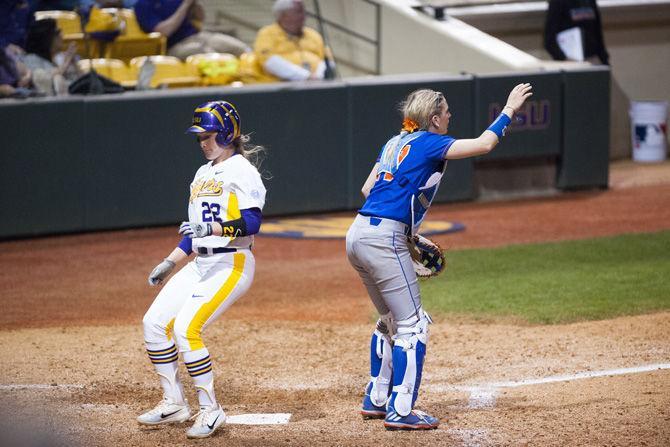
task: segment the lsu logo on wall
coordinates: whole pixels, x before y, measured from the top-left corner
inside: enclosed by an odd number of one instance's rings
[[[190,197],[189,201],[193,202],[194,199],[198,197],[213,196],[218,196],[222,195],[223,191],[223,182],[211,179],[206,181],[202,180],[196,182],[192,188]]]
[[[515,114],[511,124],[508,128],[508,131],[539,130],[548,128],[551,123],[551,103],[547,100],[539,100],[535,101],[531,100],[526,102],[522,108]],[[493,122],[503,109],[504,105],[493,103],[489,105],[489,122]]]

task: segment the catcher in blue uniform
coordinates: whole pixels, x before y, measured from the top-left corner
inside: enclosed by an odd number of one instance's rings
[[[423,309],[412,256],[415,245],[424,243],[417,232],[436,193],[448,160],[478,156],[490,152],[498,143],[514,114],[531,94],[531,85],[524,83],[513,88],[501,113],[478,138],[457,140],[447,135],[451,115],[447,101],[442,93],[426,89],[413,91],[401,105],[404,118],[402,131],[385,144],[362,189],[366,201],[347,233],[346,246],[349,261],[359,274],[380,316],[372,336],[370,380],[366,387],[361,412],[365,418],[383,418],[385,427],[390,430],[435,429],[439,424],[439,419],[414,408],[418,395],[428,337],[428,325],[433,321]],[[434,256],[422,259],[421,265],[432,271],[442,269]]]

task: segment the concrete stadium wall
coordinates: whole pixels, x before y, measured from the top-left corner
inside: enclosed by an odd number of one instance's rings
[[[611,149],[611,159],[630,158],[632,149],[628,111],[630,101],[662,100],[670,101],[670,83],[667,75],[670,71],[670,1],[664,0],[599,0],[605,43],[609,52],[612,75],[611,118],[612,122]],[[547,7],[545,2],[538,1],[513,5],[448,8],[448,13],[457,18],[544,61],[550,61],[552,57],[543,49],[543,35]],[[544,66],[557,69],[556,63],[547,62]]]
[[[0,164],[4,169],[0,181],[0,238],[171,224],[185,219],[189,185],[196,169],[205,162],[192,136],[184,134],[196,105],[215,98],[225,98],[237,105],[243,120],[243,132],[251,132],[253,142],[269,149],[261,171],[266,174],[267,197],[266,216],[354,209],[361,204],[360,188],[384,142],[398,130],[401,118],[395,106],[410,92],[423,86],[445,92],[454,114],[449,134],[459,139],[478,135],[490,121],[496,107],[501,108],[512,86],[528,79],[537,86],[531,103],[518,114],[520,120],[494,152],[480,159],[486,161],[552,159],[556,187],[568,189],[607,186],[608,115],[602,113],[609,94],[609,73],[605,68],[566,73],[539,73],[481,77],[432,75],[351,79],[347,82],[325,82],[277,84],[239,88],[188,89],[156,92],[130,92],[117,95],[1,101],[0,106]],[[475,179],[478,160],[451,160],[437,202],[474,199],[480,194]],[[583,138],[584,112],[593,118],[587,124],[595,127],[588,138]],[[514,175],[501,169],[498,176]],[[592,95],[580,94],[586,88]]]
[[[612,74],[631,100],[670,100],[670,85],[667,81],[667,74],[670,70],[670,1],[602,1],[598,2],[601,13],[605,43],[610,54]],[[490,8],[452,8],[447,11],[458,18],[542,60],[552,60],[543,47],[543,36],[546,13],[546,2],[534,2],[526,5],[521,4],[518,9]]]
[[[361,39],[326,24],[325,28],[342,77],[349,77],[375,73],[377,57],[381,60],[380,74],[392,74],[434,72],[457,74],[464,72],[479,74],[506,71],[539,69],[541,63],[534,57],[457,19],[441,23],[411,8],[421,2],[410,0],[380,0],[372,2],[360,0],[330,0],[319,2],[323,17],[365,38]],[[231,0],[217,0],[205,4],[208,19],[205,24],[208,28],[232,32],[250,45],[254,42],[257,30],[262,26],[272,23],[271,0],[251,0],[243,2]],[[316,19],[308,18],[307,25],[319,30]],[[308,0],[304,2],[308,11],[314,12],[314,3]],[[375,44],[368,42],[377,40],[379,31],[379,56]]]
[[[540,63],[536,58],[459,20],[438,21],[411,8],[410,5],[417,2],[385,0],[382,3],[382,44],[381,48],[382,74],[399,73],[441,72],[456,73],[463,72],[481,74],[508,71],[526,71],[540,68]]]

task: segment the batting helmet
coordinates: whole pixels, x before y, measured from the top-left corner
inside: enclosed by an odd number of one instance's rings
[[[192,124],[192,126],[187,129],[186,133],[199,133],[213,131],[217,132],[216,139],[218,144],[224,146],[229,144],[241,135],[240,127],[241,121],[238,113],[235,107],[230,103],[226,101],[211,101],[200,105],[195,109]]]

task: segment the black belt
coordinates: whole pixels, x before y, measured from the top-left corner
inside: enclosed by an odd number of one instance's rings
[[[220,247],[209,248],[205,247],[198,247],[197,250],[198,254],[205,255],[214,254],[227,253],[236,252],[238,248]]]

